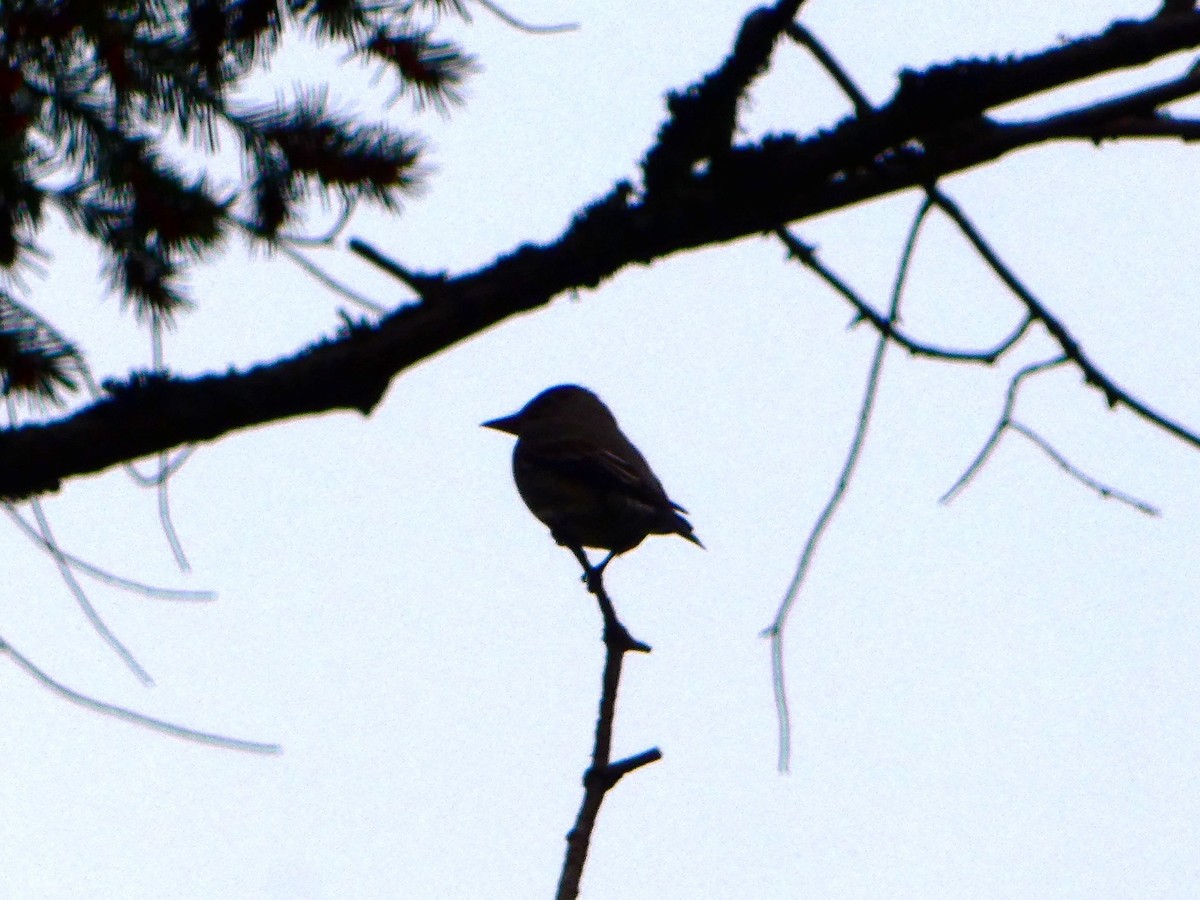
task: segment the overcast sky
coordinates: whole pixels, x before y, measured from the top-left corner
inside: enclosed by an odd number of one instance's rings
[[[655,652],[627,659],[616,730],[617,756],[659,746],[665,758],[622,781],[603,807],[583,883],[587,898],[1007,898],[1192,897],[1200,895],[1199,592],[1200,454],[1123,411],[1112,413],[1072,368],[1041,375],[1021,392],[1019,415],[1090,476],[1162,507],[1157,519],[1097,496],[1014,433],[954,504],[937,503],[988,437],[1013,371],[1054,351],[1036,331],[995,371],[888,356],[875,421],[858,475],[820,550],[790,626],[786,655],[795,734],[792,773],[778,774],[766,627],[844,459],[874,342],[841,301],[768,240],[749,240],[628,270],[599,288],[501,326],[400,376],[370,419],[342,413],[239,434],[198,450],[171,485],[174,519],[194,571],[180,575],[158,523],[155,498],[118,471],[70,483],[44,505],[64,549],[133,578],[218,591],[213,605],[166,603],[87,584],[100,613],[157,681],[144,689],[93,632],[48,560],[11,526],[0,532],[7,579],[0,634],[50,674],[82,692],[186,725],[283,745],[281,756],[256,756],[182,742],[69,705],[8,663],[0,672],[7,733],[0,745],[0,896],[18,898],[519,898],[552,896],[590,749],[603,655],[598,616],[571,557],[522,506],[510,479],[511,438],[477,427],[559,381],[586,384],[605,398],[709,548],[656,537],[610,567],[606,581],[626,625]],[[747,8],[726,2],[521,2],[508,8],[529,22],[579,21],[578,32],[550,37],[519,34],[483,13],[459,37],[483,61],[466,106],[444,121],[397,103],[390,115],[428,133],[434,174],[399,218],[364,211],[349,229],[412,267],[461,272],[526,241],[547,240],[616,180],[630,177],[664,116],[662,98],[720,62]],[[1064,144],[1026,152],[944,183],[996,247],[1116,381],[1175,419],[1199,428],[1197,150],[1178,143]],[[983,3],[810,1],[803,18],[879,102],[892,92],[897,71],[958,57],[1038,50],[1158,5],[1131,0]],[[190,281],[198,307],[165,342],[169,367],[189,375],[272,358],[336,330],[345,303],[282,259],[249,258],[237,245]],[[921,240],[904,311],[907,328],[927,340],[969,348],[995,344],[1022,314],[947,222],[934,216]],[[56,257],[47,278],[31,280],[31,302],[83,345],[100,376],[148,364],[149,338],[105,291],[94,259],[56,226],[45,238]],[[829,264],[882,308],[917,196],[904,194],[797,226]],[[847,113],[846,102],[800,49],[781,45],[744,118],[745,135],[830,125]],[[371,112],[390,91],[366,74],[296,51],[264,87],[332,78],[334,94]],[[1182,73],[1191,60],[1180,58],[1008,111],[1015,117]],[[407,294],[339,249],[319,261],[389,306]]]

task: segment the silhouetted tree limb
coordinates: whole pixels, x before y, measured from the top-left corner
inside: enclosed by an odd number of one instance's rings
[[[649,653],[652,648],[634,638],[620,621],[603,585],[603,568],[592,566],[582,548],[572,547],[572,551],[581,564],[588,589],[597,599],[604,623],[605,664],[602,679],[602,689],[593,749],[590,765],[583,778],[584,796],[574,824],[567,836],[567,849],[556,895],[557,900],[573,900],[577,897],[591,838],[604,797],[624,776],[662,758],[661,752],[656,747],[616,762],[611,761],[612,732],[624,655],[629,652]]]
[[[1200,13],[1180,10],[1145,20],[1115,23],[1103,32],[1038,53],[999,60],[969,60],[901,74],[899,88],[888,103],[805,138],[782,134],[727,149],[719,141],[682,141],[684,156],[705,165],[674,168],[640,194],[625,182],[580,212],[555,242],[518,248],[478,270],[453,276],[421,276],[437,286],[436,295],[401,307],[376,324],[348,325],[340,335],[250,369],[195,377],[139,376],[109,387],[109,396],[64,417],[0,433],[0,497],[14,499],[56,489],[63,479],[265,423],[341,409],[370,413],[397,373],[516,314],[536,309],[564,292],[597,285],[630,265],[649,263],[678,252],[771,232],[784,224],[900,190],[931,185],[939,178],[1053,138],[1118,134],[1131,115],[1126,106],[1098,104],[1056,124],[1057,133],[1032,127],[997,125],[986,120],[986,111],[1054,88],[1200,46]],[[764,27],[770,48],[787,25],[777,14],[798,5],[792,1],[756,11],[746,18],[739,42],[747,56],[732,55],[718,71],[744,87],[763,70],[762,41],[746,37]],[[1200,82],[1192,74],[1132,100],[1144,116],[1157,112],[1154,104],[1200,93]],[[688,92],[699,105],[686,104],[689,116],[729,110],[728,91],[704,91],[704,80]],[[1194,432],[1155,414],[1149,420],[1200,447]],[[1110,399],[1127,400],[1098,378]],[[647,167],[654,166],[658,145],[647,152]],[[661,131],[671,136],[673,116]]]
[[[1007,429],[1021,434],[1045,452],[1064,472],[1105,498],[1114,498],[1148,515],[1159,515],[1155,507],[1102,483],[1080,470],[1037,432],[1012,418],[1017,390],[1024,378],[1053,367],[1072,363],[1083,372],[1086,382],[1103,390],[1111,408],[1120,402],[1147,420],[1194,444],[1198,436],[1169,420],[1116,386],[1086,355],[1066,327],[1002,260],[968,216],[939,188],[936,177],[922,185],[926,198],[917,216],[899,264],[890,315],[885,318],[818,259],[814,250],[780,227],[776,232],[791,254],[855,307],[861,321],[867,321],[880,333],[855,436],[832,495],[811,528],[795,572],[774,619],[763,634],[770,638],[772,678],[779,730],[779,768],[786,771],[790,760],[791,729],[783,650],[784,629],[821,538],[847,491],[867,431],[884,350],[890,341],[916,355],[947,361],[992,365],[1017,344],[1034,322],[1043,325],[1063,351],[1056,359],[1022,368],[1011,381],[1005,408],[994,431],[967,470],[941,500],[948,502],[981,468]],[[934,347],[914,341],[896,328],[899,296],[921,220],[935,207],[947,215],[1001,282],[1011,291],[1027,311],[1017,329],[991,351],[973,352]],[[1156,107],[1192,93],[1198,85],[1199,62],[1180,79],[1033,123],[999,126],[980,117],[987,127],[975,131],[989,136],[1040,133],[1044,140],[1062,136],[1070,130],[1096,140],[1095,123],[1149,115],[1159,117]],[[805,28],[795,22],[786,32],[795,42],[807,48],[851,101],[859,119],[876,114],[865,94],[827,48]],[[1171,13],[1165,6],[1159,15]]]
[[[1200,448],[1200,434],[1167,417],[1116,384],[1084,351],[1070,331],[1034,294],[997,255],[958,206],[938,189],[932,188],[929,194],[940,210],[950,216],[987,264],[1026,308],[1030,317],[1043,325],[1060,347],[1063,353],[1083,374],[1086,383],[1100,390],[1111,409],[1123,405],[1140,417],[1195,447]]]
[[[992,365],[1022,338],[1033,320],[1028,314],[1012,332],[993,347],[985,350],[968,350],[938,346],[916,340],[901,330],[894,320],[877,312],[865,299],[819,259],[814,248],[802,242],[786,229],[781,228],[776,233],[787,248],[790,256],[815,273],[854,308],[860,321],[867,321],[881,334],[913,355],[941,361],[973,363]]]

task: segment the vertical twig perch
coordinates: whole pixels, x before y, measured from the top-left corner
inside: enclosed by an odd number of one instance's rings
[[[613,722],[624,654],[628,652],[651,652],[649,646],[633,638],[617,617],[614,607],[603,586],[602,568],[591,565],[582,549],[572,547],[572,551],[584,569],[584,578],[590,592],[596,596],[604,621],[605,662],[600,703],[591,763],[583,778],[584,796],[574,824],[567,836],[567,849],[556,895],[557,900],[574,900],[577,896],[591,837],[603,799],[624,775],[660,759],[662,755],[657,747],[614,763],[610,761]]]

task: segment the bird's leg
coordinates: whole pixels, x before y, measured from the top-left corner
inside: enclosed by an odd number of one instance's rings
[[[603,591],[602,578],[605,568],[615,556],[616,552],[610,552],[597,566],[592,566],[585,553],[582,549],[571,548],[585,571],[582,578],[591,593],[599,595]]]
[[[559,541],[562,545],[568,547],[581,565],[583,572],[581,579],[588,587],[590,592],[594,594],[601,590],[600,583],[605,568],[616,555],[615,551],[611,551],[598,565],[593,566],[582,546]]]
[[[583,580],[589,590],[597,599],[604,622],[604,638],[606,643],[618,647],[623,651],[650,652],[650,647],[632,636],[618,618],[614,607],[604,588],[602,578],[604,569],[617,553],[611,552],[598,566],[592,566],[583,548],[577,545],[567,545],[584,569]]]
[[[590,592],[596,592],[592,589],[593,577],[597,574],[598,570],[592,566],[582,546],[560,542],[563,546],[567,546],[579,562],[583,570],[581,580],[588,585]],[[602,570],[604,564],[599,568]]]
[[[603,572],[606,567],[616,555],[616,551],[610,551],[608,555],[603,560],[594,570],[595,575],[598,579],[603,573]]]

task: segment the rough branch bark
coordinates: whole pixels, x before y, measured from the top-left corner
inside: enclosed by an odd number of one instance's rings
[[[421,301],[404,306],[375,325],[347,327],[341,335],[247,370],[189,378],[142,377],[109,389],[111,395],[60,419],[0,432],[0,497],[16,499],[57,489],[62,480],[186,444],[207,441],[251,426],[341,409],[370,413],[397,373],[516,314],[536,309],[565,291],[595,286],[631,264],[645,264],[683,250],[750,237],[816,214],[916,186],[1051,138],[1077,136],[1081,130],[996,126],[983,117],[990,109],[1063,85],[1200,46],[1200,13],[1189,11],[1111,25],[1105,32],[1025,57],[965,61],[902,75],[896,95],[873,113],[852,117],[833,129],[803,139],[787,134],[728,149],[707,143],[708,164],[649,185],[641,197],[626,183],[579,213],[556,242],[521,247],[477,271],[451,277],[423,276]],[[1130,112],[1117,104],[1110,118],[1089,119],[1083,136],[1120,134]],[[783,2],[748,15],[742,31],[763,27],[764,15],[800,5]],[[1175,99],[1200,93],[1200,79],[1187,75],[1168,94]],[[716,73],[744,64],[735,52]],[[738,41],[751,49],[761,54],[762,41]],[[776,36],[787,24],[772,18]],[[702,81],[690,96],[703,100]]]

